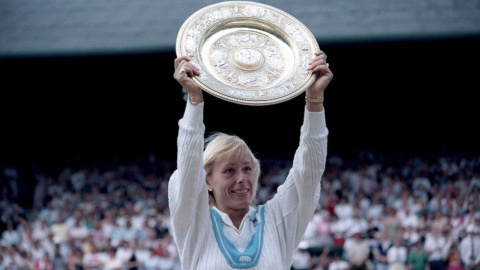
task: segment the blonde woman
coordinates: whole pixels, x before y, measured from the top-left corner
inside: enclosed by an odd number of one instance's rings
[[[328,130],[326,126],[323,102],[323,94],[333,75],[326,62],[327,56],[321,50],[311,58],[310,71],[317,73],[316,80],[306,91],[306,102],[304,110],[304,120],[300,135],[300,142],[294,158],[293,165],[283,185],[279,187],[275,196],[264,204],[257,207],[252,205],[257,190],[260,173],[260,163],[243,140],[235,135],[219,133],[204,139],[205,127],[203,121],[203,108],[208,105],[203,102],[203,92],[191,77],[200,75],[197,67],[189,62],[189,57],[178,57],[174,63],[175,70],[174,77],[188,93],[188,100],[183,117],[179,122],[177,166],[169,181],[168,192],[172,223],[172,233],[177,246],[182,268],[186,270],[245,269],[262,269],[289,270],[292,264],[292,256],[302,237],[318,203],[320,192],[320,181],[325,167]]]

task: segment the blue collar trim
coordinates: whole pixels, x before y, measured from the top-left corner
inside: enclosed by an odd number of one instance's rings
[[[254,220],[256,226],[254,235],[252,237],[245,251],[239,252],[236,248],[224,235],[221,217],[213,208],[210,208],[210,215],[215,236],[218,245],[226,260],[232,268],[243,269],[255,267],[257,264],[261,254],[264,234],[264,206],[260,205],[254,214],[260,213],[260,220],[258,221]]]

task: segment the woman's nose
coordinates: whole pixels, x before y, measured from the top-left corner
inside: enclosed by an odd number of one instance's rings
[[[246,174],[242,172],[240,172],[237,177],[237,183],[241,183],[247,179],[246,176]]]

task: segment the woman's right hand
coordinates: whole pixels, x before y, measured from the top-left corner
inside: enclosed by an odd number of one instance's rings
[[[189,101],[193,103],[197,103],[203,101],[203,94],[202,90],[192,78],[192,77],[196,76],[200,76],[200,72],[198,68],[190,62],[191,59],[186,56],[182,56],[175,59],[174,64],[175,71],[174,72],[174,77],[182,86],[186,90],[188,94]]]

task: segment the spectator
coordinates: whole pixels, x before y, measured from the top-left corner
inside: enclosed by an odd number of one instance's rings
[[[133,242],[137,240],[137,236],[138,232],[136,228],[132,226],[132,223],[130,219],[127,219],[126,221],[122,239],[127,242]]]
[[[307,270],[311,269],[312,265],[313,265],[312,258],[309,252],[308,251],[308,245],[305,241],[301,241],[299,245],[295,252],[294,252],[292,260],[293,261],[291,270]]]
[[[348,202],[346,197],[342,196],[343,197],[340,197],[338,204],[334,206],[334,211],[335,215],[340,219],[338,220],[344,220],[352,216],[353,212],[353,205]]]
[[[404,203],[401,208],[397,211],[397,216],[398,218],[401,222],[402,227],[406,228],[407,227],[417,228],[419,223],[418,219],[418,215],[411,211],[410,206],[409,204],[405,203]]]
[[[383,214],[384,208],[384,204],[382,201],[382,194],[379,192],[375,192],[372,198],[372,202],[366,213],[366,217],[370,217],[374,219],[375,220],[380,220]]]
[[[3,231],[2,234],[2,245],[8,247],[8,248],[14,246],[19,245],[21,240],[20,235],[16,229],[15,230],[14,226],[12,222],[7,222],[7,230]]]
[[[417,230],[411,226],[407,226],[404,230],[402,235],[401,236],[403,239],[405,245],[408,246],[412,246],[414,241],[416,241],[420,236]]]
[[[107,256],[106,257],[102,265],[102,270],[121,270],[123,265],[122,261],[117,257],[116,258],[117,250],[115,247],[109,247],[106,253]]]
[[[82,264],[85,269],[94,270],[103,270],[102,267],[107,259],[107,254],[104,252],[100,250],[94,245],[90,243],[90,244],[87,249],[85,246],[82,251],[83,255],[82,260]]]
[[[402,225],[396,214],[396,209],[390,206],[386,206],[386,217],[384,217],[382,224],[382,230],[385,230],[388,236],[389,237],[393,239],[396,236],[399,229]]]
[[[399,236],[398,236],[394,238],[393,242],[393,246],[390,247],[387,251],[387,261],[389,266],[388,269],[391,270],[402,270],[406,269],[407,258],[408,254],[407,253],[407,249],[403,244],[403,239]]]
[[[317,245],[321,247],[325,247],[326,246],[331,247],[333,244],[332,232],[331,215],[328,211],[321,211],[320,214],[321,219],[320,220],[316,225],[315,229],[317,237],[318,240]]]
[[[352,234],[348,242],[349,243],[345,243],[345,249],[348,261],[352,267],[349,269],[356,270],[366,270],[369,257],[370,253],[370,248],[367,241],[363,239],[362,232],[360,229],[357,228],[351,231]]]
[[[57,216],[57,221],[52,224],[49,228],[51,234],[52,232],[53,236],[53,239],[55,243],[64,243],[68,240],[69,236],[69,228],[66,222],[65,215],[61,214]]]
[[[427,234],[425,244],[425,250],[429,256],[429,264],[430,270],[444,270],[446,266],[445,263],[444,252],[444,248],[447,243],[447,239],[442,235],[440,226],[433,226],[430,234]]]
[[[94,221],[93,229],[92,229],[90,233],[92,241],[92,244],[96,246],[100,249],[104,249],[108,248],[109,240],[107,236],[102,228],[100,221]]]
[[[69,228],[69,238],[73,240],[76,244],[77,246],[81,246],[85,240],[89,237],[90,234],[86,226],[83,225],[81,219],[76,219],[74,224],[73,226]]]
[[[333,252],[333,258],[331,262],[330,262],[328,266],[328,270],[349,270],[351,266],[348,262],[343,259],[341,253],[337,251],[338,252]]]
[[[101,227],[106,238],[110,239],[111,238],[116,227],[114,215],[113,210],[109,209],[108,209],[106,210],[105,210],[103,218],[100,220],[101,226]]]
[[[411,248],[408,254],[407,265],[409,270],[423,270],[428,269],[429,265],[429,260],[428,255],[424,248],[424,243],[423,238],[419,237],[413,241]]]
[[[366,232],[368,228],[367,220],[360,215],[360,210],[356,205],[353,209],[352,215],[349,217],[345,218],[344,222],[345,222],[344,226],[349,229],[346,230],[347,235],[351,235],[353,233],[349,230],[359,230],[363,232]]]
[[[37,270],[58,270],[53,268],[53,263],[48,254],[46,252],[41,259],[39,259],[34,262],[34,269]]]
[[[149,259],[151,255],[150,256],[151,251],[147,248],[146,247],[144,242],[143,241],[139,241],[136,246],[134,253],[136,259],[139,264],[140,268],[143,269],[143,267],[148,259]]]
[[[377,244],[373,249],[372,248],[374,269],[377,270],[388,270],[387,252],[388,250],[393,244],[391,240],[385,230],[381,230],[376,234],[378,241],[377,240]]]
[[[120,244],[116,249],[116,253],[115,256],[118,260],[122,262],[122,265],[127,265],[131,260],[134,256],[134,252],[133,245],[132,243],[125,240],[122,240]]]
[[[67,266],[67,262],[61,253],[61,245],[59,244],[55,244],[54,253],[52,260],[53,270],[68,270]]]
[[[456,245],[458,244],[454,244],[449,251],[447,262],[447,266],[446,270],[463,270],[464,268],[461,259],[461,254],[458,246]]]
[[[452,211],[449,220],[449,226],[451,229],[452,236],[454,239],[458,239],[459,236],[461,231],[462,230],[464,225],[464,221],[463,217],[459,215],[459,211],[455,210],[456,211]]]
[[[45,219],[41,219],[33,222],[32,234],[32,238],[36,240],[40,240],[40,241],[46,238],[47,238],[50,233],[50,230]]]
[[[81,249],[73,245],[70,247],[72,247],[71,251],[68,255],[67,258],[67,266],[68,270],[83,270],[84,268],[82,260],[83,260],[83,255]]]
[[[467,227],[467,236],[460,242],[460,246],[461,260],[464,266],[465,270],[476,270],[480,269],[480,231],[477,231],[475,227],[474,226]]]

